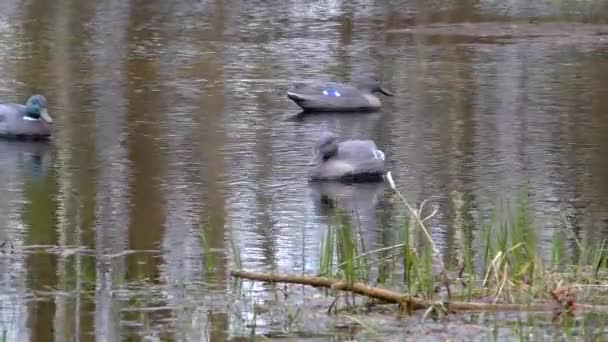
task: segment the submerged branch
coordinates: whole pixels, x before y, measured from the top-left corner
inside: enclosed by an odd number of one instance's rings
[[[243,271],[232,271],[231,275],[235,277],[258,281],[307,285],[315,287],[322,287],[350,292],[382,301],[400,305],[400,307],[415,310],[425,309],[434,306],[440,305],[452,312],[513,311],[544,312],[559,311],[566,310],[570,312],[579,311],[595,311],[608,312],[608,306],[570,303],[564,306],[557,301],[553,302],[549,302],[528,304],[516,304],[461,302],[454,301],[446,302],[427,300],[418,298],[381,288],[369,286],[360,282],[349,283],[347,281],[323,277],[258,273]]]

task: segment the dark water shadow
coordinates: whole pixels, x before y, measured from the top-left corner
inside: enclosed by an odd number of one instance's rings
[[[382,195],[385,191],[387,186],[385,182],[349,183],[334,181],[324,181],[322,182],[310,182],[309,185],[317,213],[323,216],[330,216],[335,209],[340,209],[356,215],[360,217],[364,216],[367,217],[372,217]]]
[[[52,147],[48,142],[40,141],[31,141],[7,140],[5,141],[0,141],[0,170],[5,173],[9,173],[13,170],[23,170],[23,174],[30,180],[39,181],[45,178],[51,164],[51,151]]]
[[[380,111],[301,111],[298,113],[290,116],[284,121],[299,122],[314,121],[319,120],[337,118],[355,118],[370,119],[367,117],[375,117],[380,115]]]
[[[348,184],[328,181],[329,182],[315,182],[310,184],[311,193],[316,213],[327,225],[332,226],[337,223],[341,227],[351,227],[355,229],[362,245],[368,248],[374,248],[383,245],[383,225],[380,213],[382,207],[381,203],[386,189],[386,182]]]
[[[380,112],[371,113],[357,112],[327,112],[323,113],[301,113],[291,119],[296,122],[298,129],[307,136],[306,140],[316,142],[321,132],[325,131],[329,131],[337,135],[340,140],[345,139],[370,139],[379,143],[383,134],[382,131],[383,114]]]

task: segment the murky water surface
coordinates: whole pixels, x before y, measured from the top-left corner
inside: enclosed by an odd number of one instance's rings
[[[604,24],[608,9],[604,1],[341,1],[225,1],[3,0],[0,5],[0,94],[3,101],[23,102],[33,91],[46,95],[56,121],[52,144],[0,142],[0,241],[5,241],[0,259],[0,331],[5,341],[125,340],[131,338],[220,341],[251,334],[252,309],[238,300],[229,274],[237,247],[245,269],[312,274],[318,270],[320,241],[336,208],[348,212],[368,246],[391,245],[404,212],[383,185],[347,186],[335,184],[311,187],[305,177],[312,146],[320,130],[329,129],[346,138],[373,138],[385,151],[398,186],[413,204],[428,199],[439,212],[430,222],[433,235],[446,257],[463,247],[461,226],[478,227],[499,195],[513,197],[527,187],[541,239],[548,245],[556,230],[568,227],[581,239],[601,240],[608,236],[608,36],[576,23]],[[383,99],[383,111],[375,114],[294,116],[300,111],[284,94],[293,80],[327,78],[347,81],[365,73],[378,74],[397,96]],[[470,339],[480,338],[483,316],[468,329],[460,323],[421,326],[392,318],[379,324],[381,333],[444,337],[454,333]],[[492,31],[480,38],[472,29],[406,30],[427,24],[501,21],[537,24],[547,20],[568,24],[516,35]],[[325,340],[329,336],[351,338],[358,332],[326,316],[305,318],[302,338]],[[282,324],[258,318],[258,332],[276,333],[290,329],[282,325],[291,312],[278,312]],[[272,303],[273,296],[266,285],[245,283],[245,289]],[[301,304],[316,291],[305,290],[295,302]],[[582,27],[582,34],[572,39],[576,27]]]

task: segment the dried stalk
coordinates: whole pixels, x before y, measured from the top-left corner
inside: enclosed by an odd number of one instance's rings
[[[567,310],[570,312],[579,311],[595,311],[608,312],[608,306],[570,303],[566,307],[558,301],[550,302],[527,304],[478,303],[472,302],[464,302],[452,301],[446,302],[426,300],[399,293],[381,288],[369,286],[361,282],[357,282],[350,284],[346,281],[322,277],[291,275],[269,274],[241,271],[232,271],[231,276],[258,281],[288,283],[314,286],[346,291],[365,296],[385,302],[397,304],[402,308],[407,308],[411,310],[415,310],[426,309],[432,306],[442,305],[450,312],[515,311],[538,312],[547,312]]]

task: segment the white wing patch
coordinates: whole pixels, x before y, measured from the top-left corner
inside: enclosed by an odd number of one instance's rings
[[[23,120],[32,121],[39,121],[39,119],[32,118],[27,116],[23,116]]]
[[[373,150],[374,158],[380,160],[385,160],[385,155],[383,151],[376,149],[377,150]]]

